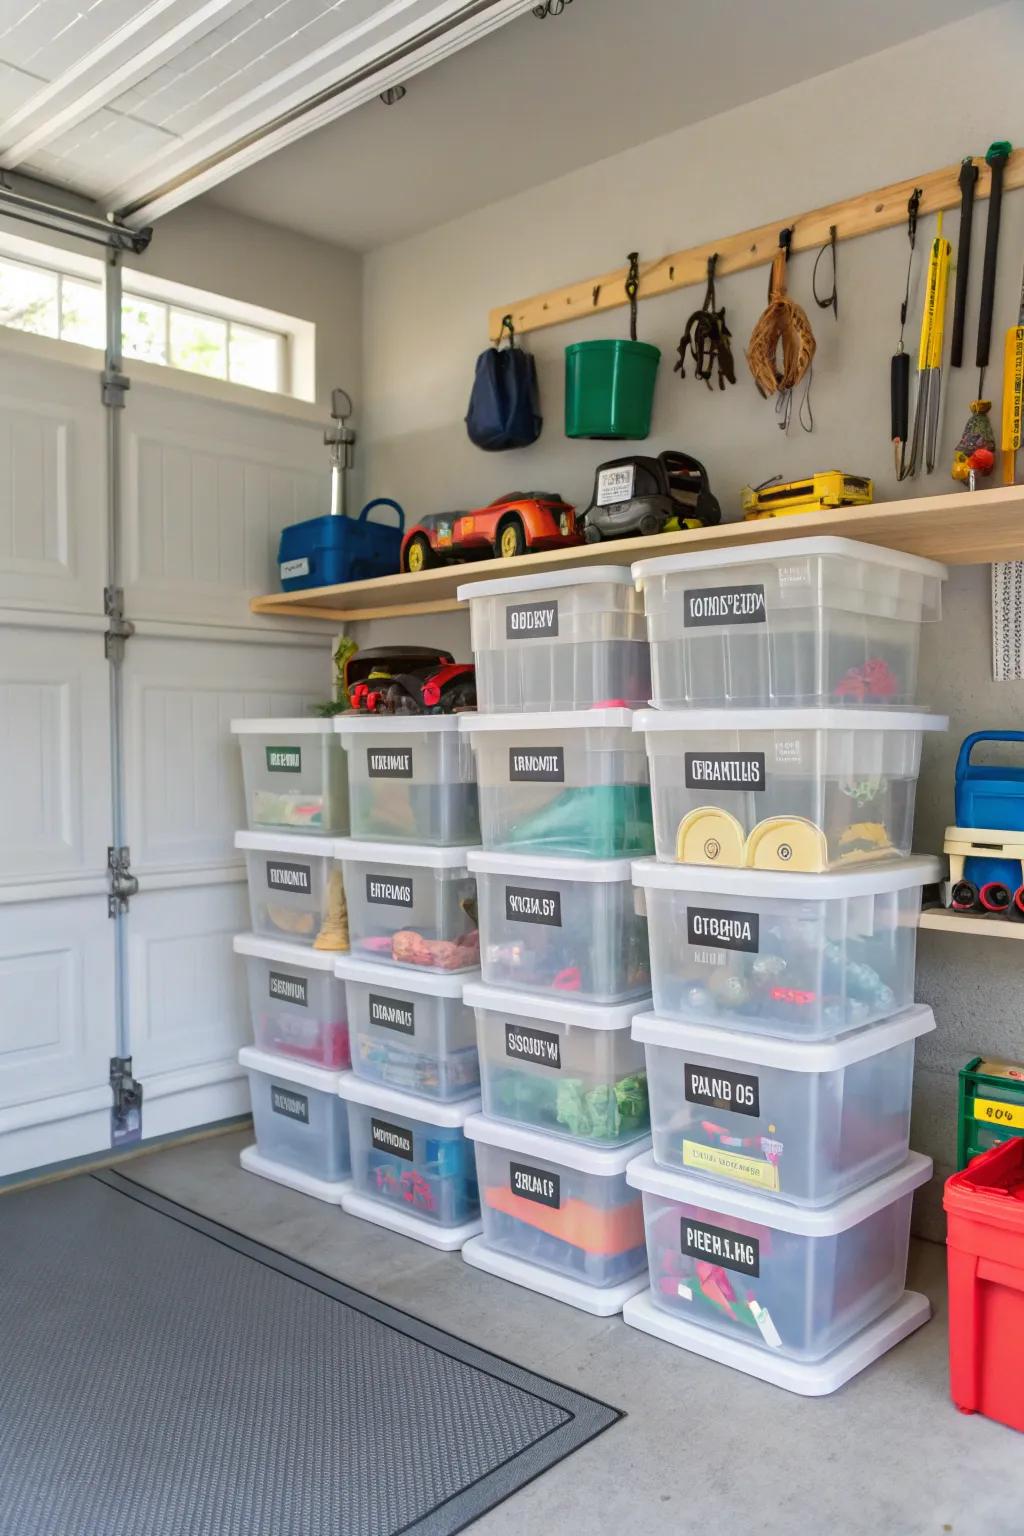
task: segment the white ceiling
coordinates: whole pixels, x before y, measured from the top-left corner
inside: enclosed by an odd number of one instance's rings
[[[410,82],[406,99],[388,108],[375,99],[219,185],[211,197],[222,206],[353,248],[366,249],[409,235],[681,126],[709,117],[986,8],[970,0],[740,0],[574,0],[559,17],[540,20],[526,14]],[[950,78],[937,84],[937,111],[955,102],[955,73],[975,65],[952,61]]]

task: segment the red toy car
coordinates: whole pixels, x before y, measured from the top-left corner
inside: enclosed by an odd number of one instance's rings
[[[401,570],[414,573],[433,566],[493,557],[510,558],[530,551],[574,546],[585,542],[577,529],[574,508],[557,494],[544,492],[517,493],[500,498],[485,507],[467,512],[450,512],[427,516],[405,533],[401,548]]]

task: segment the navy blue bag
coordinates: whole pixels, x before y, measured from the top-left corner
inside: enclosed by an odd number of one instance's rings
[[[477,359],[474,381],[465,420],[469,437],[476,446],[487,451],[499,451],[527,446],[538,439],[542,427],[535,362],[532,356],[516,346],[512,316],[505,316],[498,345],[487,349]],[[501,345],[507,330],[510,345],[503,351]]]

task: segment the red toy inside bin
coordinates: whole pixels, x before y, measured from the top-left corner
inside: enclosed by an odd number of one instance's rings
[[[966,1413],[977,1412],[1024,1432],[1024,1138],[1017,1138],[990,1149],[946,1182],[944,1198],[947,1221],[951,1396],[959,1409]]]

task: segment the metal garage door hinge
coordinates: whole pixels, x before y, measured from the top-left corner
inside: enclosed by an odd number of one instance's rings
[[[108,897],[108,915],[112,918],[128,911],[130,898],[139,892],[139,882],[130,872],[130,851],[128,847],[108,847],[108,882],[110,890]]]
[[[106,658],[110,660],[123,661],[125,641],[135,634],[135,626],[124,617],[124,592],[120,587],[104,587],[104,612],[110,623],[104,637]]]
[[[141,1140],[143,1085],[133,1077],[132,1057],[111,1057],[110,1062],[110,1085],[113,1097],[111,1112],[111,1147],[117,1147]]]
[[[107,367],[101,377],[101,395],[103,406],[120,409],[125,407],[125,394],[130,387],[130,380],[126,375],[116,370]]]

